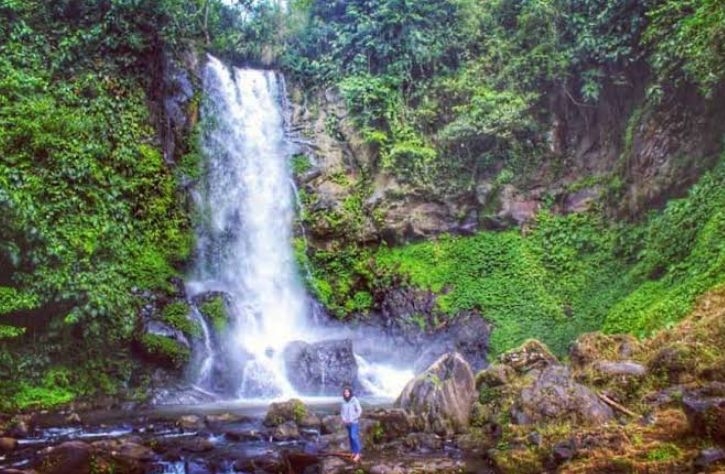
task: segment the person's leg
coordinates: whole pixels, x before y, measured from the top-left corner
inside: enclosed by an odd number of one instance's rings
[[[347,431],[350,448],[351,452],[354,450],[354,446],[355,442],[353,438],[353,425],[351,424],[346,424],[345,426]]]
[[[359,429],[359,423],[355,423],[351,425],[350,435],[351,445],[351,450],[354,456],[356,461],[359,459],[361,451],[361,445]]]

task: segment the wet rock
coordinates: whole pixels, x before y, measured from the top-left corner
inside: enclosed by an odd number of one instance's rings
[[[214,427],[218,427],[227,424],[235,423],[248,420],[248,417],[241,415],[226,412],[222,414],[214,414],[206,415],[204,419],[207,426]]]
[[[204,437],[196,437],[182,441],[181,448],[185,451],[195,453],[200,453],[212,451],[215,447],[213,442],[208,439]]]
[[[590,424],[598,424],[606,422],[612,419],[614,415],[611,408],[602,402],[595,393],[585,386],[575,382],[571,376],[568,368],[563,366],[555,365],[546,368],[540,372],[532,384],[521,390],[518,402],[512,409],[512,413],[518,424],[527,424],[543,420],[561,420],[568,419],[575,423]]]
[[[204,427],[204,422],[200,416],[196,415],[186,415],[181,417],[176,421],[176,425],[182,429],[185,430],[191,431],[200,429]]]
[[[298,427],[296,423],[292,421],[288,421],[279,425],[275,427],[272,433],[273,439],[277,441],[282,441],[296,439],[300,437],[300,433]]]
[[[298,399],[291,399],[284,402],[277,402],[270,404],[263,423],[268,427],[275,427],[287,422],[292,422],[296,423],[303,420],[308,415],[309,411],[302,401]]]
[[[176,341],[188,349],[190,346],[190,342],[183,333],[183,332],[178,329],[174,328],[167,324],[157,320],[149,320],[144,327],[144,333],[150,335],[164,337]]]
[[[284,351],[284,357],[288,376],[293,387],[300,393],[308,395],[327,395],[338,394],[343,385],[352,385],[357,382],[358,367],[353,352],[352,341],[348,339],[340,340],[325,341],[312,344],[298,341],[289,344]]]
[[[332,434],[340,432],[344,429],[344,425],[342,420],[339,415],[328,415],[322,418],[322,434]]]
[[[232,441],[254,441],[259,440],[263,438],[263,434],[259,431],[254,429],[249,429],[247,430],[231,430],[225,432],[225,437]]]
[[[475,398],[475,387],[473,374],[469,365],[461,355],[456,353],[451,353],[441,357],[423,373],[407,384],[402,393],[395,403],[395,407],[404,409],[412,414],[422,423],[426,430],[441,434],[447,435],[463,431],[468,427],[471,406]]]
[[[17,440],[15,438],[7,437],[0,437],[0,453],[6,453],[15,450],[18,444]]]
[[[123,442],[119,447],[117,451],[117,455],[135,461],[149,461],[154,458],[154,454],[151,449],[140,444],[132,442]]]
[[[549,350],[545,345],[538,341],[533,339],[527,341],[517,348],[507,352],[499,356],[500,363],[508,365],[518,372],[527,372],[533,369],[542,369],[551,365],[558,363],[558,359]]]
[[[41,455],[43,468],[41,472],[44,474],[66,474],[70,473],[79,474],[91,474],[92,447],[88,444],[80,441],[69,441],[43,451]]]
[[[72,425],[78,425],[82,423],[81,416],[77,413],[73,412],[66,417],[65,420],[66,423]]]
[[[300,428],[312,429],[316,430],[320,430],[322,421],[317,415],[309,411],[297,422],[297,423]]]
[[[682,404],[689,423],[693,432],[699,435],[712,437],[716,441],[721,442],[725,442],[725,397],[700,397],[689,395],[682,398]]]
[[[703,470],[709,468],[715,464],[721,463],[725,463],[725,449],[716,447],[710,447],[712,448],[703,449],[698,455],[694,462],[694,467],[699,470]]]

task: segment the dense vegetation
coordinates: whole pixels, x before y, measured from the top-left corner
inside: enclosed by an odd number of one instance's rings
[[[407,285],[438,293],[439,316],[475,309],[494,322],[493,349],[500,352],[536,334],[561,353],[577,333],[600,328],[643,335],[674,322],[689,309],[695,296],[723,280],[722,247],[716,236],[722,232],[722,165],[704,178],[684,200],[672,201],[664,211],[638,216],[639,223],[612,223],[610,205],[615,208],[628,180],[626,166],[615,167],[608,175],[584,176],[570,187],[603,186],[605,206],[585,215],[555,216],[545,207],[526,236],[515,230],[467,237],[452,237],[390,249],[356,244],[374,174],[382,171],[397,178],[416,193],[434,199],[470,192],[482,178],[489,177],[497,188],[512,183],[525,186],[529,178],[566,172],[569,157],[556,155],[550,148],[551,97],[560,97],[583,117],[619,88],[645,89],[622,130],[622,164],[630,160],[632,134],[644,114],[678,102],[681,91],[695,87],[706,102],[721,93],[725,62],[725,10],[721,2],[629,1],[604,0],[551,2],[439,0],[427,2],[361,1],[298,3],[295,19],[306,18],[305,28],[291,28],[280,63],[309,88],[337,85],[362,138],[377,151],[378,161],[352,186],[344,176],[333,180],[352,191],[339,208],[319,216],[303,215],[303,222],[321,218],[339,239],[337,247],[297,252],[304,265],[312,269],[311,288],[328,308],[341,317],[374,309],[390,284]],[[707,157],[689,157],[697,165],[719,161]],[[420,325],[422,315],[410,315]]]
[[[648,92],[650,101],[658,102],[684,84],[697,86],[706,97],[715,93],[725,75],[724,26],[725,12],[721,2],[709,1],[556,0],[551,2],[506,0],[480,2],[472,0],[435,0],[429,2],[352,0],[294,2],[298,12],[289,18],[306,20],[305,28],[289,28],[288,45],[279,61],[298,80],[315,87],[338,84],[365,140],[380,148],[380,167],[436,196],[451,188],[467,190],[481,174],[495,173],[505,165],[522,177],[546,157],[546,123],[542,116],[552,95],[564,95],[573,105],[590,106],[597,103],[605,87],[632,86],[651,74]]]
[[[132,376],[128,347],[136,323],[140,291],[170,292],[170,277],[177,275],[191,248],[192,240],[184,194],[179,192],[179,176],[165,163],[148,107],[162,55],[182,48],[185,42],[209,38],[210,47],[221,47],[230,37],[224,35],[225,8],[217,2],[95,0],[9,1],[0,3],[0,277],[0,409],[53,404],[101,389],[112,393]],[[166,317],[179,319],[171,310]]]
[[[548,149],[547,102],[555,94],[577,107],[594,107],[611,87],[647,80],[643,109],[656,107],[691,87],[706,101],[719,96],[725,74],[725,7],[719,0],[564,0],[542,1],[504,0],[294,0],[285,11],[275,2],[203,0],[0,0],[0,378],[0,410],[51,405],[100,391],[113,393],[131,380],[134,364],[129,352],[144,289],[164,297],[174,291],[169,279],[180,274],[193,246],[182,173],[194,175],[193,135],[181,146],[180,167],[164,160],[156,126],[160,64],[188,49],[208,50],[234,61],[278,66],[310,93],[331,86],[339,88],[359,133],[378,159],[365,170],[339,214],[325,216],[332,226],[352,232],[359,228],[374,173],[385,172],[424,195],[435,197],[470,192],[480,177],[491,176],[500,184],[524,181],[548,159],[555,174],[567,165]],[[683,198],[635,223],[612,223],[606,211],[561,217],[544,210],[527,236],[515,230],[465,237],[448,237],[398,248],[362,246],[351,236],[346,245],[308,252],[298,244],[298,257],[310,266],[312,290],[328,308],[341,317],[369,312],[389,285],[406,285],[439,293],[439,317],[475,309],[495,323],[493,350],[500,351],[536,334],[560,352],[577,333],[597,328],[643,334],[677,320],[690,306],[695,296],[724,279],[725,173],[722,162]],[[199,330],[187,318],[188,306],[170,304],[161,317],[191,336]],[[220,329],[226,324],[222,299],[205,306]],[[604,184],[615,194],[624,177],[614,170]],[[149,349],[165,353],[162,340],[148,340]],[[176,352],[170,363],[180,366],[189,354]],[[294,170],[302,174],[310,165],[298,157]]]

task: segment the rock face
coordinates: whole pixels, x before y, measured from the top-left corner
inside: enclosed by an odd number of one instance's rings
[[[327,341],[311,344],[299,341],[291,343],[285,348],[284,355],[287,372],[290,382],[299,393],[307,395],[337,395],[344,385],[353,385],[357,382],[358,367],[355,359],[351,339],[340,340]]]
[[[426,430],[445,435],[464,431],[469,426],[470,409],[475,397],[475,386],[473,374],[469,365],[459,353],[450,353],[441,357],[423,373],[409,382],[394,405],[413,414]]]
[[[606,422],[615,417],[612,409],[601,401],[594,392],[585,386],[574,381],[567,366],[553,365],[542,370],[531,385],[522,390],[517,405],[512,409],[514,420],[520,424],[528,424],[543,420],[569,420],[576,423],[585,424],[597,424]]]

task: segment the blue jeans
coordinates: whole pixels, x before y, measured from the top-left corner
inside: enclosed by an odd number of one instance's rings
[[[361,446],[359,430],[359,424],[357,423],[347,424],[346,427],[348,434],[350,445],[351,450],[353,454],[360,454],[361,450]]]

